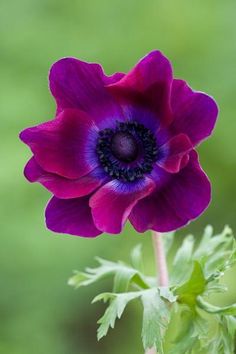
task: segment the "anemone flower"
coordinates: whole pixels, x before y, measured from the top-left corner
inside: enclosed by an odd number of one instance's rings
[[[171,65],[167,58],[159,51],[153,51],[139,61],[128,74],[118,73],[107,77],[99,64],[87,63],[74,58],[62,58],[51,67],[49,78],[51,91],[56,101],[57,107],[55,118],[47,122],[24,130],[20,135],[21,140],[29,146],[33,154],[24,171],[26,178],[31,182],[39,182],[53,194],[46,208],[46,223],[48,228],[56,232],[88,237],[94,237],[104,232],[115,234],[120,233],[127,219],[139,233],[149,230],[165,232],[180,228],[199,216],[208,206],[211,196],[210,182],[200,165],[195,147],[212,133],[215,124],[218,111],[215,101],[205,93],[193,91],[185,81],[173,78]]]

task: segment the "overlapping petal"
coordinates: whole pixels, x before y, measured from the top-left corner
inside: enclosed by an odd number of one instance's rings
[[[173,114],[174,119],[171,128],[177,133],[185,133],[190,139],[193,145],[199,144],[203,140],[211,134],[215,124],[218,112],[218,109],[216,103],[213,98],[201,92],[194,92],[188,85],[185,81],[181,80],[174,80],[172,85],[171,98],[171,106]]]
[[[115,234],[120,233],[132,209],[137,202],[139,200],[150,194],[153,190],[155,186],[155,182],[148,178],[144,178],[146,180],[133,183],[122,183],[116,180],[114,180],[106,184],[97,191],[91,198],[89,204],[92,209],[92,213],[95,225],[98,228],[104,232]]]
[[[155,112],[155,115],[152,115],[150,119],[153,119],[153,125],[157,129],[160,125],[165,126],[169,125],[172,120],[170,105],[170,95],[172,79],[172,70],[171,65],[167,58],[159,51],[153,51],[143,58],[132,70],[116,83],[109,85],[109,89],[116,98],[124,106],[132,104],[137,107],[147,107],[151,112]]]
[[[53,197],[49,202],[47,206],[45,214],[47,227],[54,232],[71,234],[71,235],[87,237],[95,237],[102,233],[100,230],[98,230],[94,224],[89,205],[89,195],[84,197],[71,199],[60,199]]]
[[[105,86],[119,81],[125,74],[117,73],[111,76],[106,76],[102,68],[99,64],[91,63],[87,63],[74,58],[63,58],[55,63],[51,68],[49,76],[50,89],[57,103],[57,111],[60,112],[67,108],[77,108],[82,110],[91,115],[98,125],[105,128],[106,122],[110,121],[112,117],[122,119],[123,116],[119,107],[108,91]]]
[[[166,184],[161,189],[157,188],[153,194],[139,201],[133,209],[129,218],[132,224],[138,232],[144,232],[149,229],[161,232],[167,232],[178,228],[185,225],[191,220],[195,219],[197,217],[205,210],[209,203],[211,198],[211,188],[209,180],[201,168],[199,164],[196,151],[192,151],[190,154],[190,159],[188,164],[178,174],[172,174]]]
[[[90,194],[92,192],[107,181],[107,177],[100,167],[96,168],[88,174],[84,176],[77,179],[70,179],[51,173],[44,171],[39,165],[36,161],[35,158],[31,158],[28,162],[25,168],[24,173],[26,178],[31,182],[38,182],[40,183],[51,192],[58,198],[68,199],[71,198],[76,198]]]
[[[160,147],[159,152],[159,157],[157,163],[157,164],[163,168],[168,172],[173,173],[175,173],[179,172],[181,168],[183,168],[188,161],[188,157],[186,160],[186,156],[192,149],[192,144],[190,140],[187,135],[183,134],[178,134],[172,138],[166,143]]]
[[[95,168],[98,164],[95,152],[95,147],[97,135],[97,128],[94,123],[88,115],[81,111],[73,109],[69,109],[62,112],[53,120],[25,130],[20,134],[20,138],[31,148],[37,162],[42,168],[48,172],[55,173],[64,177],[71,178],[78,178],[87,174]]]

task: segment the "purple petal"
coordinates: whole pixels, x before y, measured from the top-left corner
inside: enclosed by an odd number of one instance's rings
[[[97,64],[84,62],[74,58],[65,58],[56,62],[51,68],[49,78],[51,91],[57,102],[57,111],[59,112],[67,108],[77,108],[82,110],[91,115],[99,127],[105,128],[106,123],[102,122],[105,120],[112,118],[110,117],[121,118],[122,114],[118,105],[117,105],[105,86],[119,81],[125,74],[117,73],[109,77],[105,75],[101,66]]]
[[[114,234],[120,233],[132,209],[137,202],[139,200],[150,194],[156,185],[151,179],[147,178],[143,181],[141,181],[134,183],[122,183],[116,180],[111,181],[102,187],[91,197],[90,201],[90,205],[92,209],[92,213],[95,224],[102,231]]]
[[[160,124],[164,126],[169,125],[172,119],[170,107],[170,91],[172,80],[172,70],[171,65],[167,58],[163,56],[161,52],[157,51],[153,51],[146,56],[126,75],[119,81],[109,86],[109,90],[124,106],[131,103],[137,107],[142,106],[147,107],[156,114],[153,117],[153,124],[158,128]]]
[[[179,134],[171,139],[166,143],[160,147],[159,153],[161,157],[158,159],[157,164],[163,168],[168,172],[173,173],[177,173],[180,169],[184,167],[188,161],[185,156],[192,150],[192,144],[187,135],[183,134]]]
[[[90,237],[95,237],[102,233],[102,232],[95,227],[92,217],[91,212],[89,205],[89,196],[84,197],[71,199],[59,199],[54,197],[50,200],[48,204],[45,212],[46,218],[46,224],[49,229],[55,232],[61,233],[65,233],[77,236]]]
[[[37,162],[44,170],[69,178],[77,178],[86,175],[98,165],[97,159],[95,153],[95,149],[97,134],[97,129],[93,121],[84,113],[78,110],[68,109],[59,114],[56,119],[25,130],[20,134],[20,138],[31,148]]]
[[[84,176],[77,179],[68,179],[55,174],[44,171],[39,165],[33,156],[26,165],[24,172],[26,178],[31,182],[39,182],[57,197],[65,199],[76,198],[90,194],[92,192],[107,181],[107,179],[103,172],[99,167],[90,172],[89,174]]]
[[[201,92],[194,92],[188,85],[185,81],[179,80],[174,80],[172,87],[171,99],[171,103],[174,119],[172,126],[173,130],[177,133],[184,133],[188,135],[194,146],[204,139],[211,135],[213,128],[214,128],[218,112],[218,109],[216,103],[213,98]]]
[[[200,215],[208,206],[211,198],[211,188],[209,180],[201,168],[199,164],[196,151],[192,151],[190,154],[190,160],[186,167],[176,174],[172,174],[171,177],[165,185],[161,189],[157,188],[155,192],[146,198],[139,201],[133,209],[130,215],[130,220],[132,224],[138,232],[144,232],[149,229],[161,232],[166,232],[171,231],[183,226]]]

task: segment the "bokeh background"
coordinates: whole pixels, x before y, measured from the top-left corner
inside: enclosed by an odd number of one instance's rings
[[[0,204],[0,284],[0,353],[9,354],[100,354],[143,353],[140,337],[141,309],[132,305],[124,317],[103,341],[96,343],[96,321],[103,313],[103,305],[89,305],[98,290],[97,286],[76,291],[66,285],[73,269],[82,269],[86,266],[95,264],[94,257],[98,255],[112,259],[127,259],[131,247],[139,242],[143,243],[147,269],[151,271],[154,267],[149,235],[137,235],[128,226],[121,236],[104,235],[94,240],[53,234],[45,229],[43,211],[50,194],[40,186],[27,184],[22,175],[23,166],[31,154],[18,138],[18,132],[24,128],[49,119],[54,115],[55,105],[48,91],[47,74],[51,63],[64,56],[75,56],[84,60],[101,62],[107,73],[129,70],[139,58],[154,48],[162,50],[172,61],[176,77],[184,78],[196,89],[208,92],[215,97],[220,107],[220,117],[213,137],[200,147],[201,162],[211,179],[213,187],[213,198],[211,206],[202,217],[180,232],[177,237],[180,242],[183,234],[190,232],[200,235],[205,224],[212,223],[218,232],[226,223],[236,230],[236,191],[235,187],[236,161],[235,137],[236,133],[236,0],[144,0],[69,0],[0,0]],[[218,301],[229,303],[236,300],[235,271],[225,276],[231,292]],[[99,285],[99,290],[109,289],[109,282]]]

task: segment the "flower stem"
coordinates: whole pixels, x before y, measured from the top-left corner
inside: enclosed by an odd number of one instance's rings
[[[154,252],[156,265],[156,272],[158,275],[157,280],[157,284],[160,286],[168,286],[169,281],[167,264],[165,252],[163,243],[162,238],[162,234],[157,232],[152,231],[152,235]],[[155,348],[151,348],[146,350],[145,354],[157,354]]]
[[[161,233],[155,232],[153,230],[152,235],[153,241],[154,255],[155,253],[156,269],[158,275],[159,273],[159,276],[157,280],[159,286],[168,286],[169,281],[167,264],[165,252],[163,243],[162,238],[163,237]]]
[[[146,354],[157,354],[156,350],[154,349],[156,348],[150,348],[152,349],[147,349],[145,353]]]

